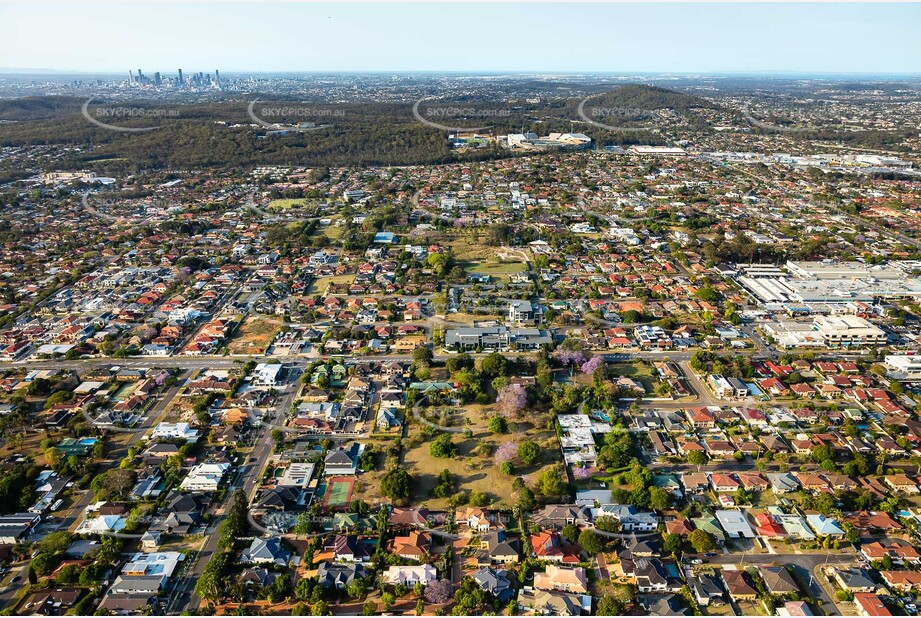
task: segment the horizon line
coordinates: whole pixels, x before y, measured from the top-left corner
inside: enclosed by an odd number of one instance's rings
[[[722,76],[726,75],[743,76],[759,75],[770,76],[797,75],[833,76],[884,76],[921,77],[921,69],[914,71],[844,71],[813,69],[735,69],[709,70],[685,70],[677,71],[657,69],[653,70],[641,70],[637,69],[618,71],[582,69],[564,69],[550,70],[528,69],[367,69],[225,69],[218,68],[209,70],[189,69],[190,74],[219,71],[227,75],[249,74],[258,75],[292,74],[297,75],[324,74],[454,74],[477,75],[598,75],[608,76],[639,75]],[[76,75],[108,75],[117,76],[136,69],[113,70],[0,67],[0,75],[36,75],[53,76]],[[153,73],[164,71],[153,69]],[[169,73],[178,73],[178,69]]]

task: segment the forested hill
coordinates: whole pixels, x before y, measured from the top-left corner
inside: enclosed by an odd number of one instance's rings
[[[107,175],[120,175],[151,168],[234,168],[265,164],[286,164],[314,166],[439,164],[514,156],[494,143],[476,149],[452,150],[446,131],[419,122],[414,116],[412,103],[310,104],[317,116],[305,118],[272,117],[270,122],[292,123],[314,120],[319,127],[309,131],[272,134],[251,119],[247,111],[249,100],[219,93],[224,98],[200,102],[165,102],[94,99],[87,112],[94,115],[101,107],[126,107],[151,113],[94,117],[109,124],[132,128],[156,126],[155,130],[144,132],[115,132],[89,122],[80,111],[86,100],[73,97],[33,97],[0,101],[0,146],[57,145],[73,148],[56,161],[62,169],[89,169]],[[625,85],[593,96],[551,100],[491,100],[469,97],[453,102],[437,98],[435,104],[482,111],[504,109],[508,113],[442,121],[443,125],[472,126],[487,125],[492,136],[528,130],[543,136],[551,132],[578,131],[591,136],[597,145],[668,144],[677,139],[666,128],[669,121],[702,135],[711,129],[705,113],[735,118],[738,114],[706,99],[648,85]],[[294,106],[303,104],[291,98],[253,94],[263,105]],[[603,126],[584,119],[600,107],[616,113],[594,117],[604,119]],[[849,143],[860,144],[862,132],[848,134]],[[584,111],[579,115],[579,103],[584,100]],[[622,117],[615,110],[624,110]]]
[[[694,96],[655,86],[639,85],[627,85],[591,98],[591,104],[650,111],[666,109],[674,110],[678,112],[688,112],[695,109],[719,109],[718,105],[700,97]]]

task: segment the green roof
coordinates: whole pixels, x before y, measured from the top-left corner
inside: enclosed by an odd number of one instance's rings
[[[440,391],[454,390],[454,384],[447,382],[414,382],[409,385],[412,390],[427,391],[435,390]]]
[[[718,539],[725,540],[725,535],[716,518],[711,516],[712,517],[705,517],[693,518],[692,521],[697,529],[700,529],[710,533]]]

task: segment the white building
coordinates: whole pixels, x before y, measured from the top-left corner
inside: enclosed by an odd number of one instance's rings
[[[291,463],[280,478],[276,482],[276,486],[280,488],[289,487],[293,487],[304,488],[308,486],[313,476],[315,468],[315,464],[311,463]]]
[[[278,363],[260,363],[256,365],[253,374],[251,384],[258,387],[274,387],[278,385],[280,379],[280,375],[284,366]]]
[[[540,315],[530,301],[526,300],[514,300],[509,303],[509,307],[507,321],[515,325],[530,325],[538,322]]]
[[[418,583],[427,585],[437,579],[437,574],[434,566],[426,564],[418,566],[390,566],[384,574],[384,582],[388,584],[394,585],[402,583],[409,587],[413,587]]]
[[[156,440],[161,440],[182,439],[188,442],[194,442],[198,440],[199,435],[198,431],[190,428],[189,423],[184,422],[176,423],[172,423],[162,422],[155,427],[151,433],[151,439]]]
[[[754,538],[756,535],[748,522],[744,513],[737,510],[717,510],[715,515],[720,525],[726,533],[729,538]]]
[[[823,336],[828,347],[842,347],[873,345],[885,345],[887,338],[885,332],[864,318],[848,315],[838,316],[818,316],[814,318],[813,327]]]
[[[825,347],[825,339],[820,333],[816,332],[810,324],[790,321],[766,322],[762,327],[765,333],[773,339],[777,345],[786,349],[801,347]]]
[[[192,491],[216,491],[228,470],[230,469],[230,464],[226,463],[202,463],[192,468],[192,469],[180,485],[180,489]]]
[[[121,571],[122,575],[129,576],[164,576],[168,578],[172,575],[179,563],[184,560],[184,555],[180,552],[153,552],[151,553],[136,553],[131,556]]]
[[[889,370],[887,374],[889,378],[904,380],[921,380],[921,356],[897,355],[887,355],[885,358],[885,365]]]
[[[661,146],[636,145],[626,149],[629,154],[645,156],[687,156],[687,151],[682,148]]]

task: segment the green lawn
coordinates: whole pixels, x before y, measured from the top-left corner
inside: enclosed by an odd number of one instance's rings
[[[658,377],[652,366],[641,360],[637,360],[630,363],[624,363],[614,364],[609,366],[610,371],[614,376],[631,378],[643,384],[648,393],[653,393],[655,386],[658,381]]]
[[[304,206],[306,201],[302,198],[297,199],[293,198],[282,198],[273,200],[270,202],[267,208],[269,210],[280,210]]]
[[[482,261],[475,261],[471,260],[460,263],[466,271],[493,275],[512,274],[525,271],[527,266],[524,263],[511,261],[496,261],[492,260]]]

